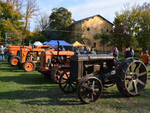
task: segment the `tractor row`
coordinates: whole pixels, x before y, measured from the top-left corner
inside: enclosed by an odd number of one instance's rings
[[[101,95],[104,88],[109,87],[110,87],[116,84],[118,89],[121,94],[128,97],[131,96],[138,96],[145,87],[147,82],[147,70],[145,64],[141,61],[137,59],[133,58],[127,58],[122,60],[118,60],[117,57],[119,56],[113,56],[113,54],[77,54],[71,51],[65,51],[59,48],[59,43],[57,49],[53,49],[52,47],[48,47],[47,49],[43,49],[42,47],[33,48],[27,47],[20,47],[20,56],[13,56],[10,61],[11,62],[12,60],[12,64],[18,63],[19,66],[23,66],[24,70],[27,71],[32,71],[36,68],[36,64],[40,62],[40,66],[38,70],[40,72],[46,77],[47,77],[58,83],[61,90],[65,93],[70,93],[77,92],[77,94],[80,100],[85,103],[91,103],[96,101]]]
[[[70,51],[64,51],[60,48],[55,49],[50,46],[39,46],[35,47],[29,46],[9,46],[8,52],[9,50],[8,62],[13,66],[18,66],[18,67],[23,69],[27,72],[30,72],[35,70],[38,64],[39,66],[38,71],[42,73],[45,77],[49,77],[48,78],[53,80],[54,82],[58,82],[58,79],[60,74],[63,70],[68,69],[70,65],[70,61],[69,59],[73,54],[74,56],[74,52]]]

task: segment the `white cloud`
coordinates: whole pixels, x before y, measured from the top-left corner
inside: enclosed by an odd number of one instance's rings
[[[74,5],[73,5],[67,8],[72,12],[73,19],[74,18],[76,20],[82,19],[84,18],[98,14],[102,15],[103,16],[110,21],[113,22],[114,16],[116,11],[121,11],[126,3],[129,3],[132,7],[135,4],[140,4],[146,2],[148,2],[148,0],[131,0],[133,1],[129,0],[90,0],[86,0],[89,1],[84,4]]]
[[[121,11],[126,3],[129,3],[131,7],[132,6],[135,4],[141,4],[145,2],[149,2],[150,0],[52,0],[54,1],[48,0],[39,0],[40,8],[40,14],[46,15],[50,15],[52,9],[60,5],[67,8],[68,10],[72,12],[73,19],[77,20],[92,16],[98,14],[99,14],[110,21],[113,22],[116,10],[117,11]],[[34,18],[33,17],[31,24],[31,29],[33,29],[35,24],[36,23]],[[67,3],[71,4],[67,7],[64,5]],[[74,3],[76,3],[77,4],[72,4]]]

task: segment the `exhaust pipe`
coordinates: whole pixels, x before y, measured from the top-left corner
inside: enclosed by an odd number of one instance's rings
[[[57,50],[57,57],[59,57],[59,52],[60,44],[58,40],[57,42],[58,45]]]

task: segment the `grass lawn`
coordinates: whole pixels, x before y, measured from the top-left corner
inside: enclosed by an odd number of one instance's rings
[[[0,113],[150,113],[150,72],[148,76],[148,81],[145,90],[140,94],[142,95],[134,97],[126,98],[124,97],[120,94],[115,86],[103,90],[103,94],[96,103],[88,104],[82,104],[75,94],[73,94],[67,95],[61,92],[57,84],[50,83],[50,81],[44,79],[42,75],[36,71],[32,72],[25,72],[14,67],[12,67],[6,63],[2,64],[0,64]],[[150,70],[150,65],[148,68],[149,72]]]

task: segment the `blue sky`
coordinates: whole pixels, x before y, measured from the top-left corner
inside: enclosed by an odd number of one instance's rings
[[[98,14],[99,14],[110,21],[111,22],[113,22],[115,16],[115,12],[117,11],[121,11],[124,7],[124,6],[128,4],[130,6],[136,5],[139,4],[143,4],[145,2],[150,2],[150,0],[38,0],[38,4],[40,9],[40,15],[48,15],[48,17],[51,13],[51,10],[54,8],[64,7],[68,9],[68,10],[72,12],[72,18],[76,20],[79,20],[88,17]],[[33,18],[31,25],[32,25],[31,29],[33,29],[33,27],[35,24],[35,19]]]

